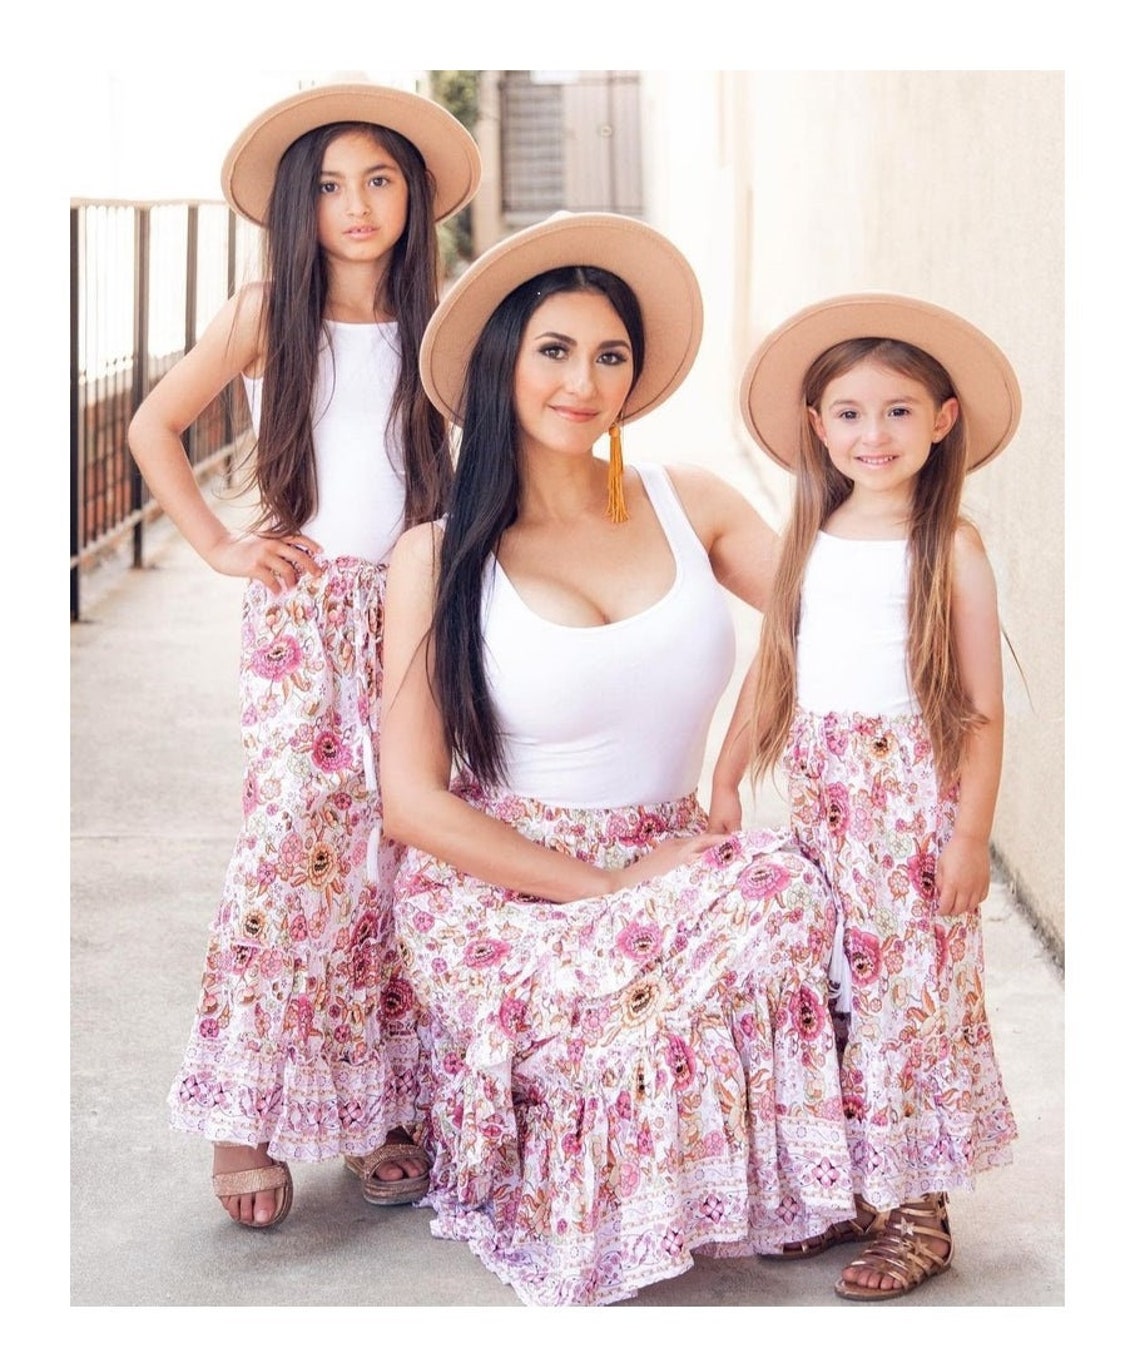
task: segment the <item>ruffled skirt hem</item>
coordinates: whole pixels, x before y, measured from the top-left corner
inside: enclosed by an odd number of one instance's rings
[[[433,1233],[467,1242],[484,1264],[532,1305],[604,1304],[686,1270],[694,1252],[746,1255],[812,1235],[855,1213],[833,1034],[826,1007],[830,904],[822,879],[781,834],[760,832],[729,837],[694,862],[615,895],[560,906],[537,902],[468,878],[422,854],[410,853],[396,885],[396,909],[407,969],[430,1018]],[[646,829],[646,849],[669,833],[700,828],[697,810],[562,811],[504,797],[511,821],[552,844],[569,829],[568,842],[598,859],[632,829]]]
[[[391,890],[402,849],[382,836],[382,810],[375,762],[382,682],[380,663],[386,567],[357,559],[338,557],[276,598],[256,581],[247,586],[242,617],[241,716],[246,762],[243,820],[210,933],[196,1015],[169,1101],[173,1128],[218,1141],[268,1145],[274,1157],[308,1161],[368,1152],[382,1144],[389,1129],[412,1122],[421,1061],[414,995],[400,972],[391,911]]]
[[[317,1162],[347,1155],[366,1155],[384,1143],[389,1132],[400,1126],[415,1134],[420,1117],[412,1077],[421,1059],[418,1043],[412,1041],[405,1056],[391,1046],[377,1061],[360,1064],[331,1064],[321,1059],[302,1063],[272,1059],[235,1064],[231,1058],[210,1057],[208,1050],[192,1046],[168,1094],[171,1128],[211,1140],[254,1146],[266,1143],[271,1157],[302,1162]]]
[[[810,712],[796,711],[785,760],[793,827],[801,850],[823,871],[836,894],[842,922],[841,952],[850,984],[851,1008],[840,1067],[855,1190],[875,1207],[888,1209],[925,1193],[972,1187],[975,1174],[1008,1162],[1017,1129],[1002,1081],[985,1006],[983,938],[978,914],[940,915],[937,902],[937,862],[953,834],[958,792],[940,790],[929,733],[922,718]]]

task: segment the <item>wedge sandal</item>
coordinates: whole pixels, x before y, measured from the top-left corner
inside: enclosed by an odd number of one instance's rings
[[[344,1156],[345,1165],[360,1179],[364,1199],[372,1205],[401,1205],[419,1200],[428,1191],[430,1162],[426,1152],[413,1142],[393,1143],[389,1142],[365,1156]],[[396,1162],[411,1155],[418,1156],[426,1162],[424,1174],[392,1180],[378,1178],[376,1170],[385,1164]]]

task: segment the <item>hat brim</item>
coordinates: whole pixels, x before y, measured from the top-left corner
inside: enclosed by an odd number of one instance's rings
[[[281,156],[298,137],[319,127],[341,122],[368,123],[395,130],[417,146],[434,181],[433,216],[438,223],[458,212],[477,192],[481,175],[481,158],[475,141],[459,121],[433,101],[413,93],[364,83],[317,86],[281,101],[259,114],[237,137],[226,156],[220,180],[226,200],[237,213],[259,225],[265,224],[274,181]]]
[[[622,412],[626,422],[650,412],[675,391],[691,368],[699,347],[703,324],[703,308],[698,281],[688,261],[666,237],[637,219],[609,213],[559,213],[502,241],[482,254],[449,290],[428,323],[420,349],[420,379],[434,407],[458,424],[462,424],[461,407],[468,363],[479,336],[495,309],[515,288],[549,269],[578,265],[602,268],[621,278],[635,294],[641,310],[645,336],[644,365]]]
[[[921,348],[940,362],[949,375],[960,403],[960,419],[966,422],[968,466],[972,471],[995,457],[1013,439],[1021,414],[1021,395],[1017,378],[1006,356],[985,334],[956,314],[924,301],[892,294],[866,293],[831,298],[798,312],[769,335],[754,354],[743,376],[740,395],[742,415],[751,434],[770,457],[794,473],[799,457],[803,405],[802,386],[805,373],[817,357],[832,346],[846,340],[869,337],[899,340]]]

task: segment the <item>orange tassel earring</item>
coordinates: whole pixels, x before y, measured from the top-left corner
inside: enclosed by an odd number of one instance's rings
[[[622,445],[622,433],[620,424],[616,422],[609,429],[610,444],[609,449],[608,491],[607,514],[612,523],[619,524],[629,520],[624,498],[623,479],[624,467]]]

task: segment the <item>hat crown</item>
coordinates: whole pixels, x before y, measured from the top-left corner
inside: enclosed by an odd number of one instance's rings
[[[927,352],[947,370],[958,398],[967,430],[969,469],[975,469],[998,455],[1014,437],[1020,418],[1021,394],[1015,372],[1002,350],[984,333],[957,313],[921,299],[881,291],[836,296],[809,306],[789,317],[760,343],[744,372],[740,394],[741,413],[750,433],[767,455],[792,472],[798,461],[803,404],[802,387],[807,368],[825,351],[845,340],[879,338],[900,341]]]
[[[468,361],[483,327],[503,299],[527,281],[555,268],[581,266],[605,269],[622,280],[634,293],[642,313],[646,346],[642,369],[627,399],[623,420],[630,421],[660,405],[680,384],[694,362],[703,329],[703,309],[698,281],[689,261],[669,239],[641,220],[615,213],[559,210],[540,222],[524,228],[488,249],[463,273],[438,306],[426,330],[420,350],[420,376],[433,406],[458,423]]]
[[[254,118],[235,139],[224,160],[221,176],[223,194],[234,211],[261,226],[265,223],[269,201],[281,156],[298,138],[320,127],[343,122],[368,123],[400,133],[416,146],[435,182],[434,215],[437,223],[455,214],[473,198],[481,180],[482,166],[477,144],[462,124],[439,103],[413,92],[367,83],[337,83],[309,87],[274,104]]]

